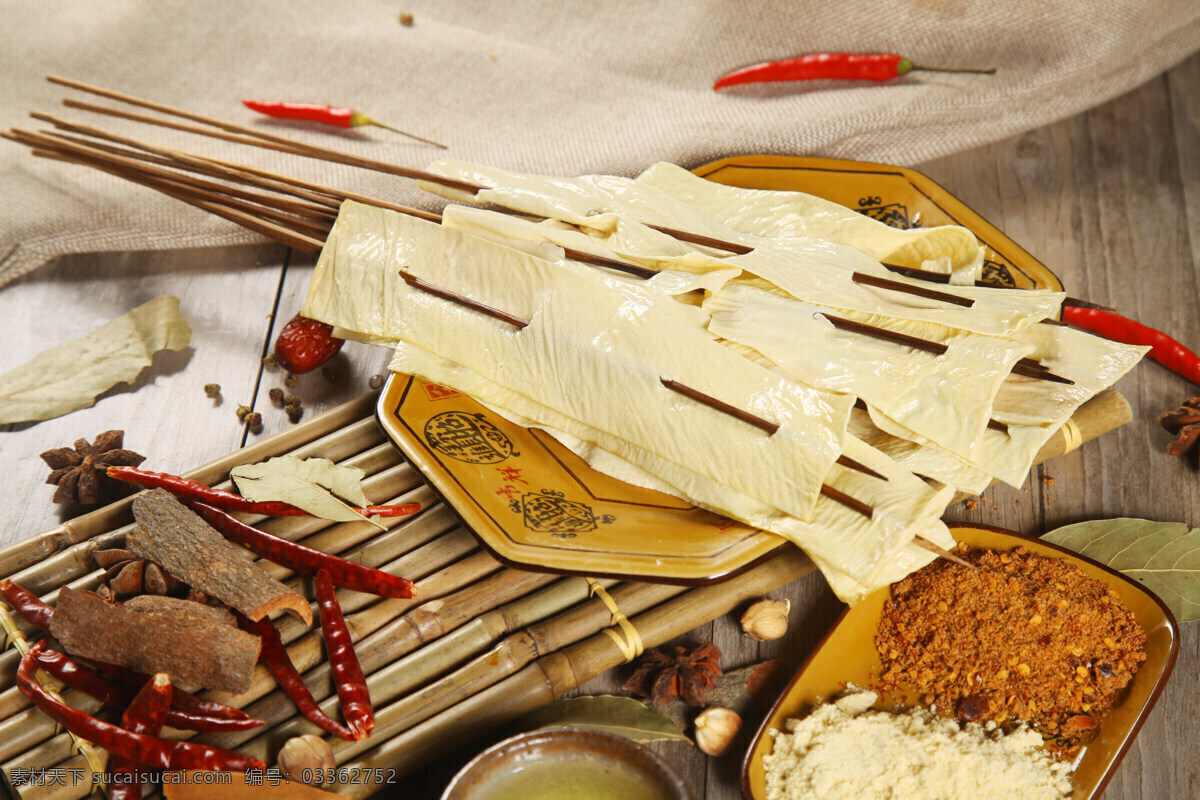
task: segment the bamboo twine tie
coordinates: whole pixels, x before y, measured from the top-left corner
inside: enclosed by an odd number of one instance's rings
[[[590,596],[598,597],[610,611],[611,615],[612,625],[619,627],[619,631],[613,627],[605,628],[603,632],[611,638],[625,657],[625,663],[630,663],[644,652],[644,644],[640,634],[632,623],[620,609],[612,597],[601,584],[591,577],[586,577]]]
[[[1081,430],[1074,419],[1070,419],[1062,426],[1061,430],[1064,440],[1064,447],[1063,454],[1069,453],[1077,449],[1082,445],[1084,438]]]
[[[103,777],[106,773],[103,761],[91,743],[67,731],[73,743],[73,750],[83,757],[91,771],[96,786],[104,792],[105,788]],[[23,658],[29,651],[31,647],[11,616],[6,604],[0,602],[0,627],[5,631],[5,649],[11,645]],[[34,674],[37,680],[56,701],[63,702],[57,687],[38,669]]]

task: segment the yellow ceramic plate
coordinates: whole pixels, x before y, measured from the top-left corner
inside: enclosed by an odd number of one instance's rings
[[[1099,797],[1159,696],[1174,665],[1178,647],[1178,628],[1167,606],[1140,584],[1102,565],[1050,543],[991,528],[966,526],[951,528],[956,540],[970,545],[1004,551],[1022,545],[1038,555],[1066,559],[1115,590],[1146,632],[1146,660],[1132,680],[1125,699],[1104,718],[1096,738],[1089,743],[1073,777],[1074,791],[1071,800],[1086,800]],[[889,586],[876,591],[847,611],[790,683],[758,731],[742,766],[742,790],[747,800],[765,800],[766,790],[762,757],[770,752],[774,740],[768,731],[782,728],[785,720],[802,716],[817,703],[838,694],[848,684],[869,687],[876,684],[883,665],[874,646],[875,629],[890,590]],[[918,693],[911,687],[900,686],[876,703],[878,709],[891,710]]]
[[[392,375],[381,397],[377,416],[388,434],[487,548],[502,561],[523,568],[695,584],[730,578],[782,546],[782,539],[695,508],[673,497],[631,486],[596,472],[547,435],[509,423],[468,397],[403,375]],[[840,203],[899,228],[960,223],[975,232],[987,249],[986,278],[1014,287],[1062,289],[1058,279],[1040,263],[931,180],[911,170],[873,164],[823,159],[748,156],[723,160],[697,169],[697,174],[721,183],[752,188],[805,191]]]

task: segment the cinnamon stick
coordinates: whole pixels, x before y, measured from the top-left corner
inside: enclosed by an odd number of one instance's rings
[[[248,687],[259,655],[260,644],[257,638],[221,621],[198,604],[185,601],[178,608],[162,604],[159,610],[138,610],[107,601],[95,594],[62,587],[51,623],[51,634],[73,655],[116,664],[149,674],[165,672],[178,682],[231,691],[241,691]],[[184,605],[196,605],[196,610],[188,609]]]
[[[269,575],[250,559],[246,551],[228,541],[167,491],[157,489],[140,495],[133,500],[132,507],[137,524],[127,536],[127,548],[139,556],[155,562],[176,578],[235,609],[256,621],[276,611],[285,610],[297,616],[307,625],[312,623],[312,609],[306,600]]]

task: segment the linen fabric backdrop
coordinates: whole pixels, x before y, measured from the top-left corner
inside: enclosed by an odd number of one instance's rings
[[[775,1],[665,0],[642,2],[367,0],[107,0],[97,3],[56,0],[4,0],[0,44],[0,128],[46,128],[26,115],[35,109],[155,143],[255,166],[420,207],[441,205],[409,180],[61,108],[64,96],[116,105],[42,80],[52,73],[367,157],[421,169],[442,156],[521,171],[568,175],[596,172],[632,175],[660,159],[691,167],[722,157],[750,153],[827,156],[910,165],[996,140],[1076,114],[1138,86],[1200,49],[1200,4],[1194,0],[1051,0]],[[261,237],[201,211],[96,170],[33,157],[25,146],[0,140],[0,286],[63,253],[184,247],[259,241]],[[739,66],[816,51],[895,52],[923,65],[997,68],[994,76],[917,73],[888,83],[817,81],[711,90],[716,77]],[[352,106],[379,120],[449,145],[440,151],[380,128],[337,129],[266,119],[241,106],[241,99],[291,100]]]

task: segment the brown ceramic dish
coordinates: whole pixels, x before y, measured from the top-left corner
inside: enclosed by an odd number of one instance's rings
[[[1134,678],[1123,701],[1104,718],[1096,738],[1089,743],[1073,776],[1073,800],[1091,800],[1100,796],[1167,682],[1177,655],[1179,633],[1175,619],[1160,599],[1137,582],[1096,562],[1049,543],[993,528],[963,526],[950,529],[957,541],[980,547],[1005,551],[1021,545],[1042,556],[1066,559],[1115,590],[1146,632],[1146,660]],[[845,613],[789,684],[757,732],[744,761],[741,778],[743,795],[748,800],[766,800],[766,784],[762,757],[770,752],[774,740],[769,731],[781,729],[786,719],[803,716],[813,706],[840,693],[847,683],[870,688],[883,667],[874,645],[875,628],[891,587],[885,587],[870,595]],[[902,686],[877,701],[876,708],[889,711],[903,705],[906,697],[916,697],[914,689]]]
[[[501,561],[519,568],[692,584],[723,580],[738,574],[782,546],[780,538],[705,512],[673,497],[625,484],[595,471],[547,435],[507,422],[468,397],[402,374],[390,376],[376,413],[385,431],[480,540]],[[768,156],[742,156],[699,167],[696,173],[716,182],[752,188],[803,191],[830,199],[899,228],[960,223],[975,232],[987,249],[985,275],[991,280],[1014,287],[1061,289],[1060,281],[1044,266],[930,179],[908,169],[860,162]]]
[[[495,745],[479,754],[458,773],[443,793],[442,800],[551,800],[556,797],[576,800],[691,800],[691,794],[679,776],[656,755],[632,741],[616,735],[583,729],[561,728],[537,730],[517,735]]]

